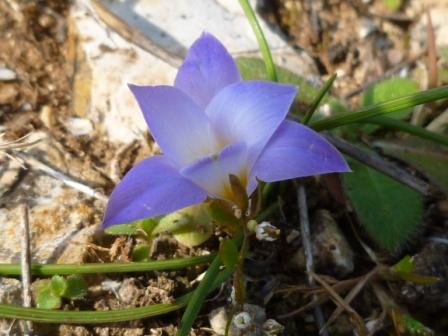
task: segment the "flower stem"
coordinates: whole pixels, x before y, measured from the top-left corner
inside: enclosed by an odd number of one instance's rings
[[[246,292],[244,284],[244,274],[243,272],[244,260],[249,250],[249,244],[250,246],[249,237],[250,236],[245,220],[244,224],[243,239],[239,255],[237,264],[236,264],[233,282],[235,293],[235,299],[236,309],[243,310],[244,305],[246,296]]]
[[[265,63],[266,70],[268,77],[271,81],[277,82],[278,78],[275,66],[272,57],[270,50],[263,32],[254,12],[249,3],[248,0],[241,0],[239,1],[248,20],[256,36],[259,46],[261,52]]]

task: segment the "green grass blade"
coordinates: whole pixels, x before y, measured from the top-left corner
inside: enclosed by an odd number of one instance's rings
[[[34,308],[26,308],[16,305],[0,304],[0,317],[14,319],[27,320],[44,323],[67,324],[92,324],[111,323],[135,320],[145,318],[161,315],[183,308],[187,303],[190,295],[188,294],[169,304],[156,304],[144,307],[133,308],[104,311],[73,311],[53,310]]]
[[[199,312],[203,302],[213,285],[214,278],[218,275],[221,262],[220,258],[216,257],[211,264],[208,269],[204,277],[201,281],[198,286],[192,294],[187,307],[182,317],[181,323],[177,335],[180,336],[188,336],[196,317]]]
[[[191,292],[175,300],[175,303],[165,304],[156,304],[144,307],[122,309],[107,311],[72,311],[52,310],[33,308],[27,308],[15,305],[5,304],[0,304],[0,318],[5,318],[27,320],[44,323],[63,324],[91,324],[112,323],[123,322],[162,315],[185,307],[192,296]],[[215,289],[229,278],[234,270],[225,269],[219,273],[213,281],[210,291]]]
[[[174,259],[143,262],[125,263],[101,263],[79,264],[35,264],[31,265],[31,271],[33,275],[58,275],[81,274],[104,273],[118,273],[139,272],[143,272],[161,270],[170,270],[179,269],[209,262],[215,257],[214,253],[209,255]],[[19,264],[0,264],[0,275],[20,275],[21,273]]]
[[[276,70],[269,47],[263,32],[257,19],[255,14],[248,1],[249,0],[240,0],[240,3],[247,18],[256,36],[259,46],[261,52],[265,63],[266,71],[270,80],[275,82],[278,81],[278,78]]]
[[[310,127],[318,131],[326,130],[345,125],[358,122],[363,122],[370,118],[398,111],[444,98],[448,98],[448,86],[437,88],[424,91],[378,104],[366,107],[354,112],[342,113],[337,115],[310,123]]]
[[[306,125],[310,120],[315,111],[316,111],[322,100],[333,84],[338,74],[334,74],[326,81],[324,85],[319,91],[317,95],[306,114],[301,122]]]
[[[382,116],[372,118],[368,119],[364,122],[375,124],[383,127],[401,131],[429,140],[448,146],[448,137],[441,134],[429,131],[424,128],[413,125],[403,121]]]

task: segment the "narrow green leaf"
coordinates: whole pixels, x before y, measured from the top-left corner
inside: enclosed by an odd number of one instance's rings
[[[125,263],[100,263],[78,264],[31,264],[31,271],[33,275],[56,275],[81,274],[104,273],[117,273],[140,272],[144,272],[160,270],[172,270],[179,269],[209,262],[215,257],[212,253],[211,255],[199,256],[194,257],[152,261],[145,262]],[[19,264],[0,264],[0,275],[21,275],[21,269]]]
[[[188,336],[192,326],[199,312],[203,302],[206,296],[212,287],[213,285],[213,279],[218,275],[221,262],[220,258],[218,257],[213,260],[206,272],[204,277],[197,287],[194,291],[189,301],[186,309],[182,317],[180,326],[178,331],[177,336]]]
[[[319,91],[316,97],[311,106],[308,110],[302,121],[302,123],[306,125],[310,120],[314,113],[317,109],[321,102],[324,97],[330,89],[334,82],[338,74],[334,74],[327,80],[323,86]]]
[[[87,293],[88,288],[87,284],[83,278],[79,275],[71,275],[66,278],[66,280],[67,286],[65,291],[62,296],[69,299],[77,299],[82,297],[86,295]]]
[[[162,315],[174,311],[178,310],[186,306],[193,293],[189,293],[176,299],[174,303],[166,304],[156,304],[144,307],[121,309],[106,311],[65,311],[51,310],[36,308],[26,308],[21,306],[8,304],[0,304],[0,317],[3,318],[27,320],[44,323],[63,324],[97,324],[108,323],[125,322]],[[211,289],[215,289],[231,276],[232,270],[225,269],[218,274],[214,280]]]
[[[330,129],[352,123],[364,121],[370,118],[399,111],[419,105],[431,102],[448,97],[448,86],[437,88],[424,91],[371,106],[362,108],[356,112],[351,112],[343,113],[321,120],[316,121],[311,123],[309,126],[318,131]]]
[[[261,51],[264,61],[266,69],[266,72],[270,80],[276,82],[278,79],[275,65],[274,64],[270,50],[263,32],[260,26],[255,14],[248,1],[249,0],[240,0],[240,3],[247,18],[253,30],[258,42],[260,51]]]
[[[378,116],[376,117],[370,118],[364,121],[365,123],[369,123],[381,126],[382,127],[404,132],[414,135],[420,138],[433,141],[443,145],[448,146],[448,136],[430,131],[429,131],[424,128],[413,125],[407,122],[402,121],[383,116]]]
[[[416,230],[420,224],[422,219],[423,207],[422,200],[419,193],[412,189],[375,170],[372,169],[354,160],[349,160],[350,167],[353,169],[353,173],[343,174],[343,184],[357,214],[360,222],[365,228],[370,236],[381,246],[392,251],[398,248],[407,241]]]

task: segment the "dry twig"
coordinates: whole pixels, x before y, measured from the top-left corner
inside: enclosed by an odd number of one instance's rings
[[[405,170],[373,153],[367,152],[360,149],[356,146],[340,138],[332,136],[328,134],[324,134],[326,139],[342,152],[365,164],[406,185],[426,196],[430,194],[430,185],[424,181],[410,174]]]
[[[310,275],[314,270],[314,264],[312,247],[311,243],[310,224],[309,225],[308,211],[305,188],[302,184],[297,187],[298,209],[299,207],[300,224],[301,234],[306,260],[306,270],[308,273],[308,282],[310,286],[314,286],[314,280]],[[325,323],[323,313],[320,306],[318,304],[314,309],[315,318],[321,331]],[[316,301],[318,296],[314,295],[312,301]],[[327,331],[323,331],[323,335],[328,335]]]
[[[175,55],[167,51],[151,40],[139,30],[132,27],[119,17],[113,13],[99,0],[83,0],[87,7],[93,9],[100,19],[109,27],[123,38],[174,67],[177,68],[181,65],[183,56],[186,54],[186,50],[182,51],[182,55]]]
[[[23,306],[26,307],[31,307],[31,272],[30,267],[31,263],[30,242],[29,235],[30,237],[29,226],[29,213],[27,205],[23,204],[21,207],[21,223],[22,227],[21,248],[21,270],[22,284]],[[24,321],[23,325],[23,329],[24,335],[31,335],[33,327],[31,321]]]

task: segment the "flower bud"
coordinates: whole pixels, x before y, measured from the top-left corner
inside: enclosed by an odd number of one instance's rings
[[[265,321],[263,325],[263,330],[266,336],[275,336],[279,335],[283,332],[284,328],[284,326],[277,322],[277,321],[273,319],[269,319]]]
[[[248,228],[249,232],[256,232],[257,226],[258,228],[258,223],[254,220],[249,220],[246,225],[247,225],[247,230]]]
[[[280,230],[268,222],[262,222],[257,226],[256,231],[256,237],[258,240],[271,242],[276,240],[279,238],[280,234]]]
[[[249,313],[243,311],[235,315],[233,319],[233,322],[236,327],[237,328],[241,330],[245,330],[251,326],[252,324],[252,318]]]

